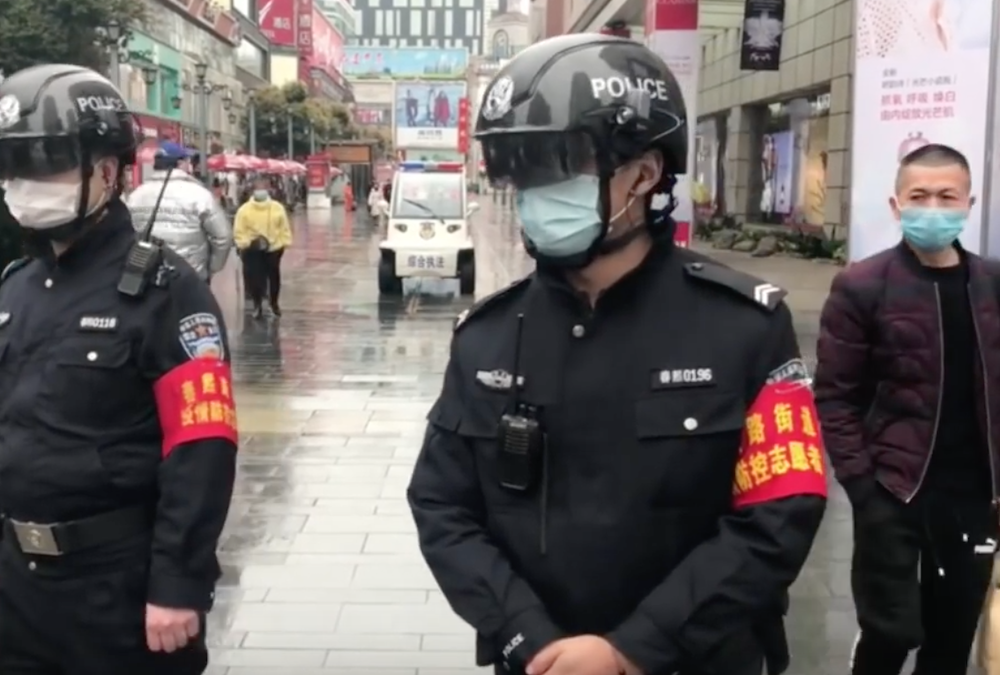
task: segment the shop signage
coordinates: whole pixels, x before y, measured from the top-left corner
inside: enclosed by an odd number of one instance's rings
[[[784,28],[785,0],[745,0],[742,41],[740,57],[740,69],[746,71],[776,71],[780,69],[781,51]]]
[[[225,41],[235,46],[239,44],[241,37],[241,31],[239,23],[234,13],[224,7],[216,0],[171,0],[163,3],[188,20],[200,26]]]
[[[959,240],[967,250],[995,258],[1000,252],[1000,206],[995,169],[998,146],[997,124],[992,112],[998,98],[998,60],[990,55],[997,8],[995,0],[964,0],[951,8],[960,10],[945,23],[935,23],[938,31],[925,31],[923,15],[903,13],[886,22],[881,3],[857,3],[853,87],[851,110],[853,131],[850,194],[843,200],[849,204],[849,260],[857,261],[899,243],[900,231],[889,201],[895,192],[895,180],[902,159],[917,148],[932,143],[950,146],[967,156],[971,179],[971,195],[977,198]]]

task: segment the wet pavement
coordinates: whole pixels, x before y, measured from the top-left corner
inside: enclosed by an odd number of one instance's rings
[[[376,281],[377,246],[371,228],[362,217],[346,217],[340,209],[296,217],[294,248],[285,256],[281,322],[245,322],[234,269],[214,281],[230,325],[241,433],[240,474],[229,523],[220,548],[225,572],[208,630],[213,649],[212,675],[458,675],[475,673],[472,632],[450,610],[421,559],[404,492],[424,430],[424,415],[436,396],[447,357],[453,318],[471,302],[457,296],[457,282],[437,282],[407,287],[412,295],[401,301],[380,301]],[[792,675],[844,674],[855,627],[849,594],[849,510],[837,489],[809,563],[795,587],[789,626],[793,653]],[[509,218],[487,196],[477,220],[478,296],[487,294],[522,274],[529,267]],[[812,355],[818,307],[834,269],[799,261],[756,261],[729,253],[728,261],[798,290],[791,295],[804,351]]]

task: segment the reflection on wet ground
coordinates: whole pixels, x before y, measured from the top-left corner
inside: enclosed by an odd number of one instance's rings
[[[349,217],[339,210],[297,216],[294,248],[285,257],[281,321],[243,321],[238,287],[218,289],[230,325],[242,442],[240,475],[229,523],[220,548],[225,572],[208,630],[213,649],[212,675],[455,675],[475,673],[471,631],[451,612],[421,559],[403,493],[424,431],[424,415],[438,392],[455,316],[470,304],[452,281],[408,282],[404,299],[379,299],[376,280],[377,249],[372,230],[361,215]],[[795,588],[790,625],[794,675],[821,675],[845,672],[854,626],[848,591],[849,513],[838,492],[810,562]],[[477,220],[478,295],[486,295],[523,273],[529,267],[507,213],[486,199]],[[800,326],[801,335],[812,335],[814,327]],[[811,351],[811,337],[802,342]]]

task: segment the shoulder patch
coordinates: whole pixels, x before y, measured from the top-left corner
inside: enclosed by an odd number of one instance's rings
[[[754,302],[768,311],[774,311],[787,295],[787,291],[780,287],[743,272],[715,263],[694,262],[685,265],[684,269],[687,276],[702,281],[725,287],[745,298]]]
[[[23,258],[16,259],[9,263],[0,273],[0,283],[4,282],[12,275],[27,265],[32,259],[27,257],[21,257]]]
[[[460,327],[466,324],[475,316],[482,313],[487,308],[493,305],[498,301],[508,296],[516,290],[524,288],[530,281],[532,277],[528,276],[518,280],[507,286],[481,299],[471,307],[463,311],[456,317],[454,325],[454,331],[458,331]]]

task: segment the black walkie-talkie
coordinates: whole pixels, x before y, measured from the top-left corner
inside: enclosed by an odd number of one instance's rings
[[[152,232],[156,216],[173,170],[173,166],[166,171],[163,186],[159,193],[147,223],[141,234],[128,253],[123,273],[118,285],[118,292],[130,297],[139,297],[143,295],[148,285],[156,276],[162,260],[162,244],[158,241],[153,239]]]
[[[518,318],[514,358],[514,368],[511,378],[511,413],[502,416],[499,426],[499,452],[498,463],[499,481],[502,488],[518,492],[527,492],[537,482],[540,472],[545,440],[545,436],[536,417],[534,409],[521,402],[521,379],[520,362],[524,315],[519,313]]]

